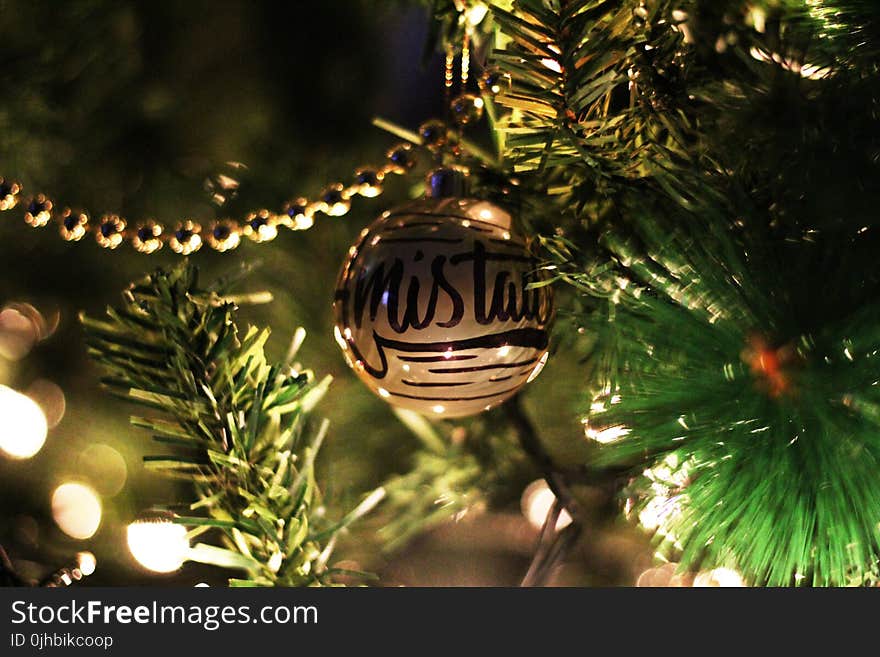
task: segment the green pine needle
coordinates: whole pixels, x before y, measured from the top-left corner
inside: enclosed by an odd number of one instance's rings
[[[337,534],[376,505],[384,494],[380,489],[336,524],[324,519],[314,469],[315,458],[327,429],[326,422],[315,424],[309,415],[329,386],[329,377],[318,382],[312,373],[295,371],[287,364],[269,364],[263,351],[270,332],[252,327],[241,338],[235,323],[236,306],[225,293],[225,283],[205,291],[199,287],[196,268],[184,264],[167,271],[158,271],[127,290],[122,307],[108,310],[106,320],[81,317],[89,338],[90,353],[108,372],[103,384],[113,393],[154,411],[149,417],[132,417],[133,424],[150,432],[156,442],[177,446],[175,453],[145,457],[146,465],[162,474],[192,483],[198,496],[189,507],[206,515],[175,516],[173,521],[194,528],[192,535],[210,529],[219,532],[222,546],[200,543],[190,550],[189,559],[245,572],[248,580],[232,579],[229,585],[290,586],[332,584],[334,573],[325,566]],[[294,348],[304,337],[297,333]]]

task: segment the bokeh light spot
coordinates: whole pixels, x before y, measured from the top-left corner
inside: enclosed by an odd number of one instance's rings
[[[96,492],[90,487],[84,484],[73,482],[67,482],[57,487],[52,497],[52,513],[56,523],[68,535],[76,539],[87,539],[94,535],[100,526],[102,515],[102,508],[100,500]]]
[[[184,526],[176,524],[163,520],[142,520],[130,524],[127,529],[127,540],[129,549],[133,557],[146,569],[158,573],[169,573],[178,570],[186,559],[189,551],[189,544]]]
[[[61,421],[64,415],[66,408],[66,398],[61,388],[54,383],[45,379],[39,379],[30,385],[26,391],[27,395],[40,407],[46,419],[47,425],[51,429],[57,426]]]
[[[93,553],[86,551],[77,553],[77,563],[78,567],[84,576],[90,576],[95,572],[97,563],[95,555]]]
[[[86,448],[80,455],[78,461],[78,470],[93,483],[103,497],[113,497],[123,489],[127,479],[127,466],[124,457],[114,448],[105,444],[95,444]]]
[[[48,429],[48,424],[42,410],[32,399],[4,385],[0,385],[0,449],[9,456],[18,459],[24,459],[32,457],[41,449],[45,442]]]
[[[542,478],[531,483],[524,491],[521,500],[521,506],[523,514],[532,526],[538,529],[542,528],[556,499],[556,497]],[[555,526],[557,531],[569,525],[572,521],[570,514],[565,509],[561,509]]]
[[[33,321],[19,310],[9,307],[0,311],[0,356],[12,361],[19,360],[28,354],[38,340],[38,331]]]

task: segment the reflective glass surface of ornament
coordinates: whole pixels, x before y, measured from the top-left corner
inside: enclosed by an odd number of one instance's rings
[[[494,407],[510,397],[539,373],[547,357],[548,326],[553,316],[553,300],[550,286],[528,289],[528,284],[541,280],[538,261],[529,254],[525,241],[512,230],[510,215],[496,205],[476,199],[445,198],[421,200],[385,213],[362,233],[350,249],[339,276],[335,300],[336,338],[350,366],[374,392],[393,405],[435,417],[463,417]]]

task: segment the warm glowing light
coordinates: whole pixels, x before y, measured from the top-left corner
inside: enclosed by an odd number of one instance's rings
[[[759,7],[751,7],[749,10],[748,17],[751,21],[756,31],[763,34],[766,30],[766,15],[763,9]]]
[[[451,88],[453,83],[454,69],[454,52],[451,45],[450,45],[445,57],[444,78],[444,84],[446,88]]]
[[[8,307],[0,310],[0,356],[13,361],[21,359],[28,354],[38,339],[38,330],[33,320],[17,309]]]
[[[278,218],[270,213],[269,211],[264,209],[257,212],[250,213],[247,217],[243,230],[244,234],[259,243],[274,240],[278,233],[277,227]]]
[[[610,425],[604,425],[595,417],[607,411],[610,405],[615,405],[621,402],[620,394],[613,393],[607,388],[594,397],[590,407],[590,415],[582,421],[584,425],[585,435],[588,439],[604,444],[612,443],[626,436],[631,432],[630,428],[620,424]]]
[[[94,535],[100,526],[102,515],[102,508],[100,500],[96,492],[89,486],[74,482],[68,482],[57,487],[53,494],[51,503],[53,518],[60,529],[70,536],[77,539],[87,539]]]
[[[665,563],[663,565],[646,570],[637,578],[636,587],[674,587],[681,588],[694,586],[694,573],[689,571],[680,571],[680,565],[676,563]]]
[[[681,462],[677,455],[669,454],[658,465],[643,471],[643,475],[650,480],[650,498],[639,510],[639,522],[650,531],[654,531],[672,541],[677,540],[671,525],[681,514],[686,498],[685,490],[689,480],[690,462]]]
[[[694,580],[693,587],[744,587],[745,583],[741,575],[734,570],[728,568],[720,567],[707,572],[702,572],[698,574]]]
[[[28,397],[6,386],[0,385],[0,450],[12,458],[25,459],[34,456],[42,447],[45,442],[48,428],[46,417],[38,405]]]
[[[351,201],[345,199],[329,203],[325,203],[323,208],[325,213],[330,216],[337,217],[345,215],[349,210],[351,206]]]
[[[126,226],[126,221],[118,215],[107,214],[102,217],[98,225],[98,229],[95,235],[96,239],[100,246],[111,249],[115,249],[122,243]]]
[[[741,575],[731,568],[715,568],[715,569],[699,573],[694,579],[694,587],[716,587],[743,588],[746,584]]]
[[[545,366],[549,356],[549,352],[545,352],[533,369],[528,378],[526,383],[530,383],[541,373]]]
[[[562,73],[562,67],[560,63],[557,59],[548,57],[540,60],[545,67],[557,73]],[[548,44],[548,49],[557,55],[561,55],[561,50],[554,44]]]
[[[673,563],[668,563],[661,566],[646,570],[639,576],[636,586],[643,587],[745,587],[746,584],[740,574],[729,568],[719,568],[709,571],[705,571],[695,574],[691,572],[677,572],[680,565]]]
[[[94,554],[87,551],[77,553],[77,565],[84,576],[90,576],[96,571],[96,558]]]
[[[343,337],[342,333],[338,326],[335,326],[333,331],[335,340],[342,350],[346,351],[348,347],[347,343]]]
[[[18,195],[21,191],[21,186],[17,183],[4,178],[0,178],[0,183],[5,183],[5,194],[0,197],[0,211],[6,211],[11,209],[17,205],[18,201]]]
[[[200,229],[193,221],[185,221],[171,236],[169,242],[170,248],[176,253],[183,255],[189,255],[199,250],[203,244],[202,239],[198,232]]]
[[[260,226],[257,230],[258,237],[257,241],[270,241],[274,239],[277,235],[277,228],[272,225],[267,224]]]
[[[309,214],[303,214],[297,216],[294,220],[293,228],[296,230],[306,230],[310,228],[314,225],[314,220],[313,215]]]
[[[784,69],[808,79],[816,80],[825,78],[832,74],[832,70],[828,67],[822,67],[807,63],[802,63],[796,60],[783,57],[777,53],[770,53],[753,46],[749,52],[753,59],[767,63],[776,63]]]
[[[556,501],[556,497],[542,478],[531,483],[524,491],[521,500],[521,506],[523,514],[532,526],[538,529],[543,527],[553,506]],[[571,524],[572,518],[566,510],[562,508],[557,519],[556,526],[557,531]]]
[[[554,72],[562,74],[562,67],[560,63],[554,59],[550,58],[542,58],[540,61],[542,65]]]
[[[614,425],[599,429],[593,428],[589,423],[585,423],[585,436],[589,439],[602,444],[609,444],[617,441],[629,434],[631,430],[623,425]]]
[[[483,20],[487,14],[489,9],[488,5],[481,3],[475,4],[465,11],[465,17],[468,24],[473,27],[479,25]]]
[[[145,568],[151,571],[159,573],[168,573],[178,570],[187,558],[189,551],[189,544],[185,527],[165,520],[146,520],[134,522],[127,527],[127,543],[132,556]]]
[[[487,202],[479,202],[464,209],[469,219],[487,223],[499,227],[500,229],[510,231],[512,226],[512,219],[510,215],[494,205]]]
[[[44,227],[51,219],[52,215],[53,203],[42,194],[38,194],[31,202],[26,205],[26,210],[24,216],[25,222],[32,227]]]
[[[671,514],[672,510],[670,506],[671,500],[661,496],[656,496],[647,502],[647,504],[639,511],[639,523],[649,531],[658,530],[663,524],[667,517]]]

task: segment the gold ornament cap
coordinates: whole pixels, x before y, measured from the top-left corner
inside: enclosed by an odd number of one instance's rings
[[[460,167],[443,166],[434,169],[427,174],[425,197],[431,199],[458,198],[468,197],[468,170]]]

